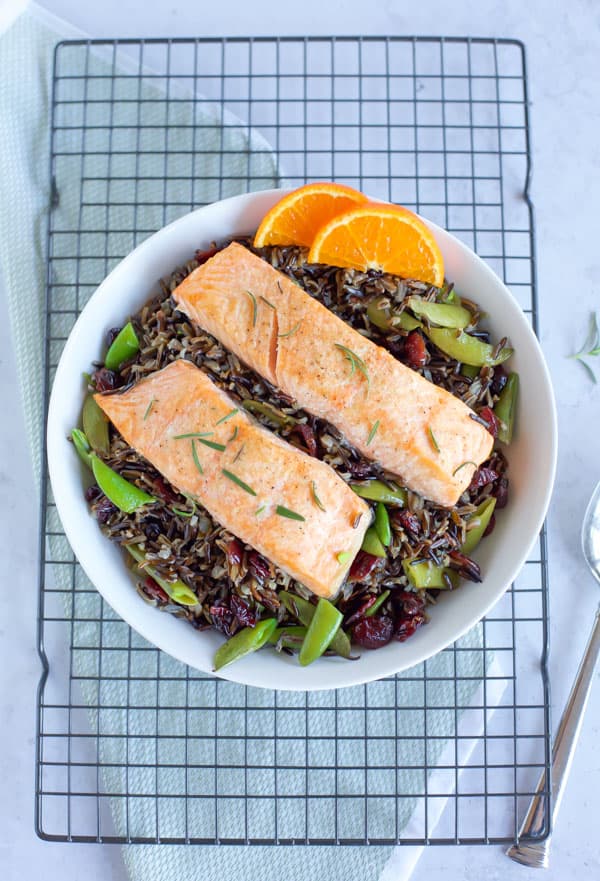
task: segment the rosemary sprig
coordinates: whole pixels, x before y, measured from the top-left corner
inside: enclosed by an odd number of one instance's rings
[[[300,327],[302,323],[302,319],[295,324],[291,329],[284,333],[278,334],[278,338],[288,338],[292,336],[297,332]]]
[[[341,351],[349,362],[351,369],[351,376],[358,370],[363,375],[367,382],[367,388],[370,389],[370,378],[368,369],[365,363],[357,354],[347,347],[338,343],[334,343],[335,347]]]
[[[300,514],[281,505],[277,505],[276,510],[276,514],[283,517],[294,520],[299,521],[305,521],[305,517]]]
[[[191,441],[192,454],[195,465],[200,474],[203,474],[203,469],[199,459],[195,444],[195,440],[193,438]]]
[[[155,398],[152,398],[149,403],[143,416],[143,421],[145,421],[150,414],[151,411],[156,400]]]
[[[463,468],[468,465],[472,465],[476,468],[478,467],[477,465],[474,461],[469,460],[462,462],[453,472],[452,476],[456,476],[456,474]]]
[[[373,440],[380,426],[380,420],[378,419],[373,425],[369,433],[367,440],[366,445],[369,446]]]
[[[436,452],[440,453],[440,448],[436,438],[430,426],[428,426],[428,432],[432,445],[436,451]]]
[[[212,436],[215,432],[206,432],[204,433],[194,432],[173,436],[173,439],[181,439],[198,438],[202,438]]]
[[[246,492],[253,496],[256,496],[256,492],[246,483],[240,478],[232,472],[226,469],[222,469],[222,474]]]
[[[225,451],[226,447],[225,445],[220,443],[208,440],[203,438],[199,438],[197,442],[201,443],[210,448],[221,452]]]
[[[311,492],[312,498],[317,507],[325,513],[326,509],[319,497],[317,493],[316,485],[315,481],[311,481]]]
[[[596,314],[592,313],[590,317],[590,324],[586,341],[580,351],[568,357],[578,360],[585,369],[589,377],[594,384],[598,383],[593,368],[582,358],[589,357],[594,357],[600,355],[600,334]]]
[[[251,301],[252,305],[252,322],[253,326],[256,326],[257,320],[257,301],[255,295],[248,290],[243,291],[247,294]]]
[[[228,413],[224,416],[219,419],[215,424],[217,426],[226,422],[239,412],[239,408],[234,408]]]

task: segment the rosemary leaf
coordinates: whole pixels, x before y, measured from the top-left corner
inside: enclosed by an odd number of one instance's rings
[[[219,419],[215,424],[217,426],[226,422],[239,412],[239,408],[234,408],[228,413],[224,416]]]
[[[273,310],[276,310],[276,307],[267,299],[264,296],[260,295],[260,299],[270,308]]]
[[[252,322],[253,326],[256,326],[257,320],[257,301],[255,295],[248,290],[243,291],[247,294],[251,301],[252,305]]]
[[[145,421],[150,414],[156,399],[152,398],[149,403],[147,407],[143,417],[143,421]]]
[[[380,424],[379,418],[373,425],[369,433],[367,440],[366,445],[369,446],[373,440],[379,428]]]
[[[195,440],[193,438],[191,441],[192,454],[195,465],[200,474],[203,474],[203,469],[198,457],[198,455],[195,444]]]
[[[431,428],[431,427],[428,426],[428,431],[429,435],[432,445],[436,451],[436,452],[440,453],[440,448],[436,438]]]
[[[351,376],[357,370],[363,375],[367,382],[368,390],[370,387],[370,378],[368,369],[365,363],[357,354],[347,347],[335,342],[335,347],[342,351],[347,360],[349,361],[351,369]]]
[[[325,513],[326,509],[319,497],[317,493],[315,481],[311,481],[311,492],[312,498],[316,505]]]
[[[265,503],[257,508],[255,512],[255,516],[257,516],[265,510],[266,506]]]
[[[478,467],[476,462],[469,460],[468,460],[464,462],[463,462],[453,471],[453,475],[451,476],[456,476],[457,473],[463,468],[468,465],[472,465],[476,468]]]
[[[302,323],[302,319],[288,331],[284,333],[278,334],[278,338],[288,338],[292,336],[297,332],[300,327]]]
[[[277,505],[276,509],[276,513],[280,516],[290,519],[298,521],[305,521],[305,517],[300,514],[281,505]]]
[[[201,438],[199,437],[198,442],[203,444],[208,447],[216,450],[221,452],[225,451],[226,447],[225,445],[220,443]]]
[[[256,496],[256,492],[246,483],[240,478],[232,472],[226,469],[222,469],[222,474],[246,492],[253,496]]]
[[[189,433],[173,436],[173,439],[179,439],[200,438],[212,436],[215,433],[213,432],[200,433],[196,432]]]
[[[238,426],[236,425],[232,434],[228,440],[229,443],[233,441],[237,437],[238,431]]]

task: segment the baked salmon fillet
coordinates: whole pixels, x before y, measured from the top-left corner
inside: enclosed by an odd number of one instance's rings
[[[186,360],[178,360],[119,394],[95,394],[95,400],[129,445],[143,456],[180,491],[196,499],[216,521],[320,597],[334,597],[360,547],[371,518],[370,509],[328,465],[300,451],[256,423],[201,370]]]
[[[232,243],[193,271],[172,293],[178,308],[266,379],[292,397],[300,407],[336,426],[364,456],[381,464],[410,489],[442,506],[452,507],[467,488],[477,467],[490,455],[494,439],[483,426],[471,418],[473,411],[457,398],[432,383],[397,360],[389,352],[357,332],[279,271],[238,243]]]

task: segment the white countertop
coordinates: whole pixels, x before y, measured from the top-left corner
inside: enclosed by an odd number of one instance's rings
[[[559,409],[560,448],[558,474],[549,520],[552,654],[550,663],[554,719],[559,718],[586,639],[600,594],[586,570],[579,549],[579,525],[589,495],[600,474],[598,435],[600,428],[600,388],[590,384],[579,365],[565,358],[583,341],[591,308],[600,302],[600,261],[598,209],[600,202],[599,118],[600,68],[597,57],[600,34],[600,8],[589,0],[573,0],[568,4],[538,0],[525,4],[520,0],[423,0],[415,5],[396,0],[367,4],[358,0],[304,0],[292,15],[288,4],[257,0],[251,4],[226,0],[211,5],[182,0],[153,4],[123,0],[105,0],[100,4],[83,4],[75,0],[47,0],[42,5],[93,36],[165,36],[243,34],[432,34],[515,37],[525,41],[528,54],[534,174],[532,192],[537,218],[538,275],[543,345],[553,376]],[[39,667],[35,646],[37,531],[37,501],[26,444],[4,299],[0,313],[0,413],[4,416],[0,436],[0,573],[0,701],[3,708],[0,757],[0,877],[6,880],[41,877],[46,881],[125,879],[119,847],[47,844],[36,839],[33,830],[34,706]],[[548,881],[558,881],[575,874],[580,881],[600,878],[600,842],[596,825],[600,806],[600,690],[597,681],[553,841]],[[498,847],[427,848],[412,877],[417,881],[476,879],[526,881],[538,875],[509,861]]]

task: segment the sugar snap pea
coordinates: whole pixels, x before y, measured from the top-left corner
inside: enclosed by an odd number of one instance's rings
[[[91,447],[87,438],[84,432],[78,429],[73,429],[71,432],[71,437],[74,446],[79,456],[87,467],[92,468],[91,453]]]
[[[277,627],[270,636],[268,642],[274,645],[278,644],[286,648],[299,648],[306,635],[307,627],[300,625],[289,625],[285,626]]]
[[[364,614],[365,617],[370,617],[374,615],[388,598],[390,594],[390,590],[389,589],[382,592],[377,598],[373,605],[368,608]]]
[[[485,366],[494,366],[502,363],[513,355],[513,349],[505,345],[494,358],[495,347],[477,338],[457,329],[425,327],[424,331],[431,341],[443,352],[458,361],[468,365],[480,367]]]
[[[461,367],[460,372],[462,375],[473,379],[478,376],[481,368],[479,366],[475,366],[466,364],[462,364]]]
[[[92,395],[87,395],[84,402],[82,413],[83,430],[92,449],[100,453],[108,454],[109,450],[109,426],[108,419],[102,410],[96,402]]]
[[[315,605],[296,595],[282,590],[279,594],[279,598],[283,603],[288,612],[296,617],[304,626],[308,627],[315,613]],[[344,631],[340,628],[335,635],[333,640],[329,648],[339,655],[345,658],[349,658],[351,653],[351,647],[349,638]]]
[[[142,573],[150,576],[165,592],[173,601],[181,605],[190,606],[194,606],[198,604],[198,598],[194,592],[183,582],[179,580],[172,582],[165,579],[159,574],[155,568],[150,565],[146,565],[138,571]],[[146,558],[144,553],[135,545],[125,545],[126,549],[136,562],[140,563],[144,562]]]
[[[480,542],[493,514],[496,504],[496,497],[490,497],[483,501],[469,517],[467,522],[473,525],[467,530],[465,540],[462,545],[461,550],[463,554],[470,554]]]
[[[308,627],[307,632],[299,652],[299,662],[302,666],[306,666],[314,662],[328,649],[340,627],[344,616],[332,603],[321,597],[318,601],[314,614]]]
[[[371,323],[382,330],[391,331],[399,329],[409,331],[413,330],[421,326],[421,322],[409,313],[404,310],[401,312],[395,312],[389,300],[379,296],[370,301],[367,307],[367,315]]]
[[[98,486],[111,502],[120,510],[126,513],[131,513],[143,505],[154,503],[156,499],[128,481],[98,458],[97,454],[91,453],[91,467]]]
[[[494,408],[494,412],[499,421],[498,439],[507,444],[511,443],[514,427],[519,387],[519,378],[518,374],[513,372],[509,375],[505,385]]]
[[[471,322],[472,316],[468,309],[456,303],[441,303],[431,302],[415,295],[408,298],[408,306],[416,316],[423,317],[429,322],[444,328],[448,328],[461,329],[468,326]]]
[[[403,560],[403,564],[404,571],[412,585],[418,589],[448,589],[446,578],[449,578],[453,586],[456,587],[458,583],[458,577],[456,572],[445,567],[436,565],[429,561],[424,561],[419,563],[413,564],[408,560]]]
[[[276,618],[268,618],[260,621],[253,627],[245,627],[219,647],[214,656],[214,667],[215,671],[261,648],[267,641],[277,626]]]
[[[296,419],[284,413],[274,406],[266,402],[258,401],[251,399],[246,399],[241,402],[244,409],[255,415],[261,415],[265,417],[274,424],[280,427],[291,427],[297,424]]]
[[[387,556],[386,550],[377,533],[375,526],[370,526],[366,532],[361,547],[362,550],[374,556],[383,558]]]
[[[121,330],[108,349],[105,359],[105,367],[110,370],[117,370],[126,361],[133,357],[139,351],[139,341],[132,324],[129,321]]]
[[[376,511],[374,527],[378,537],[384,547],[388,547],[391,542],[391,529],[389,516],[386,507],[382,502],[378,502],[376,506]]]
[[[362,483],[354,483],[350,485],[354,492],[362,498],[382,502],[386,504],[405,506],[407,501],[407,493],[405,489],[398,487],[393,483],[394,489],[379,480],[373,480]]]

